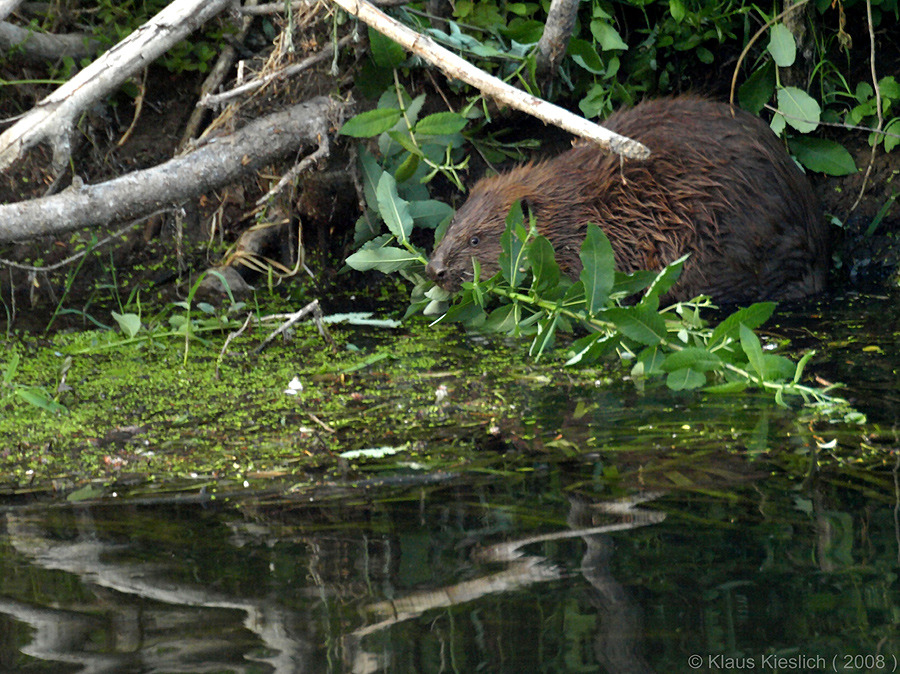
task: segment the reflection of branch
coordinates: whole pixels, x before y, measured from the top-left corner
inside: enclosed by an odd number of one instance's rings
[[[593,641],[595,655],[604,670],[618,674],[653,674],[643,655],[642,643],[644,632],[641,606],[623,585],[614,576],[610,568],[610,561],[614,552],[614,543],[610,536],[592,534],[583,537],[586,548],[580,571],[591,588],[585,594],[586,598],[597,611],[598,619]],[[590,504],[574,499],[567,520],[570,526],[577,529],[584,523],[593,522],[597,510],[607,513],[616,513],[661,521],[665,513],[636,511],[633,507],[636,503],[652,498],[654,494],[644,494],[633,500],[610,503]]]
[[[456,606],[492,594],[502,593],[528,586],[537,582],[543,582],[560,579],[561,573],[557,568],[546,564],[543,558],[527,557],[511,564],[502,572],[434,590],[415,593],[402,598],[368,605],[365,610],[380,616],[392,616],[386,620],[355,631],[353,636],[360,636],[379,631],[389,626],[418,616],[428,610]]]
[[[65,541],[49,538],[35,521],[23,514],[6,512],[6,528],[9,540],[16,551],[31,558],[35,564],[50,570],[58,570],[77,576],[81,582],[92,584],[131,596],[154,600],[173,607],[233,609],[244,613],[243,625],[263,642],[267,655],[254,658],[257,662],[268,663],[277,674],[287,674],[304,670],[306,644],[292,635],[287,628],[289,614],[266,601],[245,600],[211,590],[199,584],[193,585],[163,578],[157,565],[107,562],[110,551],[117,547],[85,535],[74,541]],[[61,660],[53,649],[53,642],[45,645],[52,650],[41,654],[49,660]],[[174,662],[160,662],[158,667],[148,667],[153,671],[166,671],[173,668]],[[0,611],[18,615],[23,612],[16,607],[0,604]],[[123,671],[121,660],[118,668],[88,669],[84,672]],[[94,527],[87,510],[84,528],[89,531]],[[35,618],[52,619],[48,611],[42,616],[35,614]],[[53,623],[62,631],[65,622],[57,620]],[[185,648],[198,649],[198,644],[184,644]],[[39,643],[32,638],[31,648],[38,647]],[[219,642],[210,642],[210,646],[220,647]],[[258,671],[258,666],[243,671]],[[70,644],[70,653],[78,644]],[[69,632],[70,640],[78,635]],[[159,657],[169,657],[164,652]]]
[[[656,498],[659,494],[649,492],[615,502],[597,504],[592,507],[602,512],[629,518],[626,522],[586,528],[578,528],[531,537],[487,547],[476,556],[479,562],[510,562],[507,570],[499,573],[452,586],[415,594],[396,600],[381,602],[367,606],[365,610],[378,615],[394,616],[390,620],[356,631],[355,635],[367,634],[401,621],[415,617],[432,608],[442,608],[467,602],[492,593],[503,592],[533,583],[554,580],[560,577],[560,572],[555,567],[548,565],[543,557],[523,557],[519,549],[527,545],[549,541],[583,537],[610,532],[634,529],[663,521],[666,513],[636,509],[637,504]]]
[[[80,665],[80,674],[99,674],[103,672],[119,672],[125,667],[124,656],[95,653],[73,649],[73,645],[88,640],[90,633],[97,629],[102,619],[64,610],[40,608],[8,598],[0,598],[0,613],[11,616],[16,620],[29,626],[33,630],[28,644],[21,647],[22,653],[44,662],[56,662]]]
[[[629,499],[613,502],[595,504],[594,509],[613,515],[627,516],[629,521],[595,527],[571,529],[490,546],[484,549],[478,556],[480,561],[508,561],[518,558],[523,554],[518,550],[527,545],[549,541],[583,537],[633,529],[661,522],[665,519],[665,513],[654,511],[635,510],[634,505],[659,497],[658,493],[649,492],[644,494],[639,494]]]

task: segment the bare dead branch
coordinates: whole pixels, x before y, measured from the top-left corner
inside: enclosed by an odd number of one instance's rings
[[[277,336],[282,334],[289,328],[301,319],[310,314],[311,314],[320,334],[333,348],[334,343],[323,324],[322,319],[322,313],[318,300],[314,300],[295,313],[288,316],[286,321],[270,334],[257,348],[253,350],[252,355],[257,355],[263,351]]]
[[[218,94],[207,94],[201,97],[198,106],[207,107],[213,107],[238,97],[257,90],[275,80],[287,79],[317,64],[332,58],[334,54],[334,46],[332,42],[319,53],[306,58],[302,61],[277,71],[249,81],[231,90]],[[352,34],[342,37],[338,42],[338,49],[342,48],[352,40]]]
[[[538,44],[537,54],[536,69],[542,78],[552,78],[557,72],[566,53],[568,44],[576,21],[579,0],[552,0],[550,6],[545,27],[541,38]]]
[[[328,133],[329,121],[341,104],[324,97],[318,97],[288,110],[256,120],[230,136],[214,137],[192,153],[179,157],[147,170],[137,171],[101,184],[71,188],[52,196],[19,203],[0,205],[0,243],[28,239],[38,236],[59,233],[86,226],[101,225],[142,216],[158,209],[173,205],[234,181],[242,174],[254,171],[307,145],[319,146],[319,137]]]
[[[77,60],[94,55],[100,47],[100,42],[92,34],[71,34],[59,35],[40,33],[3,21],[0,25],[0,52],[7,54],[12,58],[32,63],[58,60],[67,56]]]
[[[7,16],[11,13],[16,10],[17,6],[21,4],[22,0],[0,0],[0,21],[5,20]]]
[[[78,116],[95,102],[113,91],[129,77],[144,68],[174,45],[231,4],[235,0],[175,0],[156,16],[112,48],[45,99],[40,102],[19,121],[0,135],[0,170],[5,169],[34,145],[46,141],[53,147],[53,168],[59,172],[67,162],[70,155],[70,136]]]
[[[228,43],[221,51],[213,67],[201,86],[201,98],[218,89],[231,69],[237,57],[237,49]],[[198,105],[194,110],[185,128],[178,146],[179,152],[184,150],[188,142],[196,136],[199,130],[206,111]],[[237,43],[243,42],[253,22],[252,17],[244,15],[241,20],[241,25],[235,39]],[[247,0],[246,7],[256,6],[256,0]]]

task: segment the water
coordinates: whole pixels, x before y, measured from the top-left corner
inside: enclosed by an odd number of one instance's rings
[[[377,501],[360,491],[320,502],[308,498],[63,508],[33,507],[7,510],[0,546],[0,664],[4,672],[578,672],[737,671],[722,665],[742,662],[763,671],[830,671],[836,657],[840,671],[894,671],[893,656],[900,655],[896,487],[889,478],[853,483],[825,473],[803,483],[770,473],[767,464],[731,465],[720,455],[701,468],[726,478],[685,492],[654,492],[617,488],[598,476],[599,464],[586,462],[539,465],[519,479],[467,477],[447,484],[379,491]],[[773,667],[774,657],[794,658],[815,666]],[[872,666],[844,667],[847,657]],[[699,669],[688,665],[691,655],[701,658]]]
[[[751,396],[687,396],[656,388],[639,394],[630,384],[605,388],[550,386],[522,398],[519,414],[500,421],[506,442],[463,472],[424,473],[415,469],[329,482],[294,492],[282,485],[267,492],[191,493],[74,506],[41,496],[2,504],[0,534],[0,672],[184,673],[461,672],[557,673],[734,672],[895,672],[900,651],[898,482],[893,338],[893,302],[883,302],[879,321],[867,324],[872,307],[841,320],[837,307],[818,328],[832,350],[830,369],[850,384],[848,392],[874,421],[864,428],[814,421]]]

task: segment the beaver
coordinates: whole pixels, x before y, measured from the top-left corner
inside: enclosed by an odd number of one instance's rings
[[[579,254],[588,223],[599,224],[611,242],[619,271],[656,270],[690,252],[679,281],[665,297],[674,302],[705,294],[722,303],[799,299],[824,289],[828,251],[828,233],[816,192],[770,128],[761,119],[727,104],[690,96],[648,101],[610,116],[604,126],[643,143],[653,152],[647,161],[621,161],[593,144],[579,143],[555,158],[518,167],[477,183],[434,251],[425,272],[441,287],[455,293],[462,282],[473,278],[472,257],[479,259],[483,280],[497,273],[506,214],[517,199],[535,215],[539,232],[551,241],[561,270],[576,279],[582,267]]]

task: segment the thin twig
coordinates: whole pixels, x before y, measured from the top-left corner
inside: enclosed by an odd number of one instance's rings
[[[734,105],[734,97],[737,79],[742,62],[755,42],[772,26],[778,21],[788,14],[805,5],[810,0],[801,0],[801,1],[787,8],[771,19],[766,22],[751,38],[740,54],[734,69],[731,84],[729,100],[730,105]]]
[[[220,364],[224,357],[230,343],[244,332],[252,320],[253,318],[253,314],[249,313],[243,325],[237,331],[233,331],[229,333],[217,359],[215,369],[214,378],[218,381],[220,378]]]
[[[878,123],[875,132],[880,133],[883,127],[883,120],[882,99],[875,66],[875,40],[871,4],[871,0],[866,0],[867,16],[867,23],[870,40],[870,66],[873,85],[876,97],[876,108]],[[878,144],[877,140],[872,145],[870,157],[858,196],[848,211],[848,215],[854,212],[860,203],[865,193],[868,181],[872,171],[877,150]]]
[[[287,321],[286,321],[274,331],[253,351],[253,355],[257,355],[263,351],[278,335],[282,334],[289,328],[301,319],[309,314],[313,314],[313,320],[316,324],[320,334],[329,344],[330,346],[334,347],[334,342],[324,327],[321,311],[318,300],[314,300],[298,311],[290,315]]]
[[[293,182],[296,177],[311,166],[317,164],[319,160],[329,155],[330,151],[329,135],[326,128],[318,135],[319,141],[319,147],[313,152],[295,165],[292,169],[282,176],[278,183],[265,194],[256,201],[256,205],[260,206],[264,204],[277,194],[287,185]]]
[[[330,43],[321,52],[309,57],[298,63],[247,82],[228,91],[218,94],[208,94],[202,97],[197,105],[203,107],[213,107],[243,95],[256,91],[272,81],[289,78],[315,65],[331,58],[334,53],[334,44]],[[352,40],[353,36],[349,34],[338,41],[338,49],[343,48]]]

